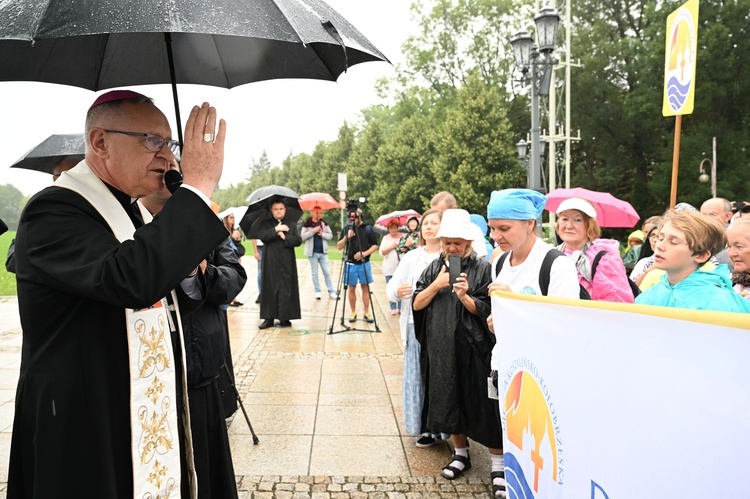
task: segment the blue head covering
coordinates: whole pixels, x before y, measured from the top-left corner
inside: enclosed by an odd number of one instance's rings
[[[493,191],[487,208],[488,212],[487,219],[528,220],[537,219],[542,213],[547,202],[547,197],[536,191],[528,189],[507,189],[499,191]]]
[[[479,227],[484,235],[486,235],[488,230],[488,225],[484,217],[480,214],[470,214],[470,221],[475,225]]]

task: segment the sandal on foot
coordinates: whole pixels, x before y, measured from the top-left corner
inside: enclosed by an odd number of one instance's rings
[[[491,474],[491,481],[493,490],[493,494],[495,498],[500,498],[504,499],[507,498],[506,482],[504,474],[504,471],[492,471]]]
[[[469,457],[465,457],[454,453],[451,458],[451,460],[448,465],[444,466],[441,472],[442,476],[447,479],[452,480],[459,478],[463,473],[471,469],[471,462]],[[464,465],[463,469],[456,468],[450,464],[456,460]],[[453,473],[453,477],[446,474],[446,471],[449,471]]]

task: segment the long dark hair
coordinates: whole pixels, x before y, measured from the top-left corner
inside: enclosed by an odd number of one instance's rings
[[[641,246],[641,252],[640,250],[639,260],[646,258],[651,257],[654,253],[652,246],[651,247],[650,237],[654,232],[658,230],[658,226],[654,226],[649,232],[644,239],[645,239]]]
[[[653,248],[651,244],[650,236],[654,234],[659,228],[662,223],[662,217],[656,216],[652,216],[647,219],[643,224],[642,228],[649,224],[653,225],[650,231],[646,232],[639,256],[639,260],[650,257],[654,254]]]

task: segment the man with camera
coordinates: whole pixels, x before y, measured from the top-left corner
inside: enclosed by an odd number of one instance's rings
[[[348,287],[348,296],[351,312],[348,321],[353,322],[357,321],[356,306],[356,287],[359,282],[361,288],[364,313],[364,320],[369,323],[373,323],[374,319],[370,309],[369,284],[373,282],[372,273],[369,261],[369,257],[378,249],[378,241],[371,226],[363,222],[361,209],[354,203],[350,203],[348,210],[348,223],[346,229],[341,233],[336,247],[342,251],[346,245],[346,263],[344,281]]]

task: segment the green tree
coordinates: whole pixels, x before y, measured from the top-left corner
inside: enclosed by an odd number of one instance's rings
[[[25,203],[23,193],[14,186],[10,184],[0,185],[0,217],[6,224],[10,230],[17,230],[19,218],[22,210]]]
[[[453,91],[466,83],[469,74],[477,74],[487,84],[500,86],[510,82],[512,69],[508,41],[526,15],[530,15],[528,6],[518,0],[417,0],[412,5],[412,13],[418,18],[419,32],[409,38],[404,45],[404,51],[407,57],[407,67],[404,71],[406,78],[413,83],[425,82],[442,97],[450,97]]]
[[[256,161],[254,158],[249,168],[249,172],[247,180],[253,179],[251,178],[256,175],[261,174],[268,172],[272,168],[272,164],[268,158],[266,151],[262,151],[262,152],[260,157]]]
[[[453,192],[461,207],[475,213],[485,213],[490,194],[494,190],[525,185],[525,174],[518,164],[510,123],[506,115],[507,104],[503,100],[500,92],[496,86],[486,84],[476,75],[469,77],[464,85],[457,92],[456,104],[447,110],[447,115],[440,129],[437,145],[436,178],[438,187]]]
[[[661,117],[666,17],[683,2],[651,2],[628,0],[585,0],[574,5],[574,46],[591,48],[581,52],[583,67],[574,71],[572,97],[575,120],[581,130],[582,140],[576,147],[574,183],[590,188],[608,191],[631,202],[643,217],[662,212],[669,204],[675,119]],[[683,117],[680,153],[680,168],[677,199],[697,206],[711,194],[707,186],[697,183],[697,166],[701,159],[710,155],[711,137],[718,137],[719,162],[718,195],[732,199],[745,195],[749,188],[745,152],[750,145],[745,111],[750,97],[744,89],[750,70],[744,62],[750,54],[747,32],[746,14],[750,8],[749,0],[718,1],[701,4],[694,113]]]
[[[377,161],[374,167],[374,181],[370,198],[370,206],[378,215],[398,209],[414,209],[421,212],[429,204],[429,200],[436,191],[436,182],[434,176],[434,159],[437,153],[436,144],[435,124],[429,115],[415,114],[400,122],[394,133],[378,148]]]

